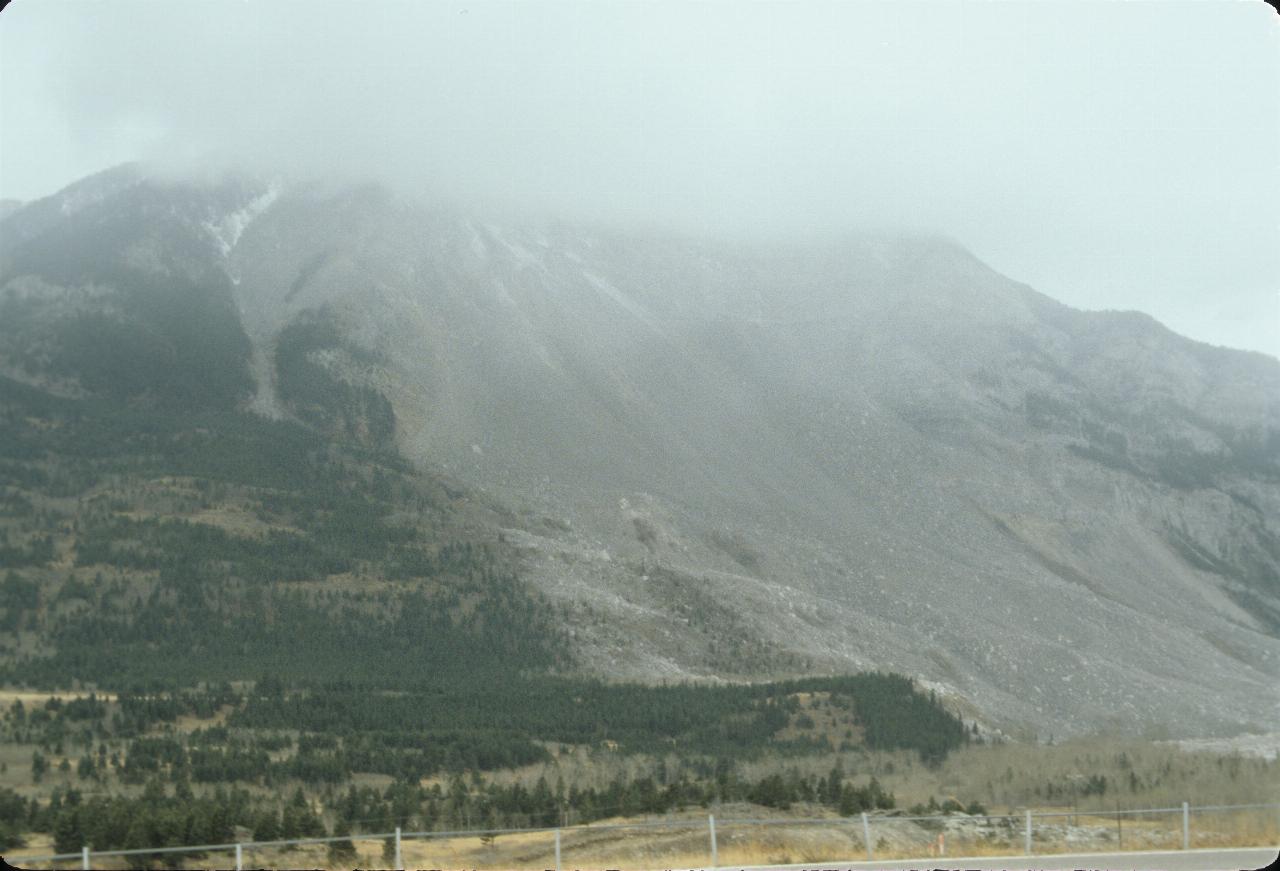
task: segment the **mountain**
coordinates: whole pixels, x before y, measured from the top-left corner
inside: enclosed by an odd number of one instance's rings
[[[1271,722],[1280,706],[1280,362],[1264,355],[1210,347],[1176,335],[1138,312],[1077,312],[993,271],[951,240],[926,236],[860,234],[798,244],[693,238],[522,218],[498,221],[452,206],[411,201],[381,187],[278,183],[246,176],[174,181],[128,165],[82,181],[0,219],[0,373],[13,385],[62,402],[296,424],[343,451],[398,455],[486,507],[472,522],[487,530],[571,645],[575,668],[607,677],[753,679],[881,668],[913,674],[970,715],[1002,728],[1060,735],[1103,728],[1193,734],[1237,732]],[[339,582],[320,565],[310,570],[319,586]]]

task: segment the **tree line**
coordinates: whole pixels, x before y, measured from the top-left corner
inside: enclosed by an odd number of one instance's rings
[[[141,795],[84,795],[75,788],[56,788],[49,800],[24,799],[11,789],[0,789],[0,849],[21,845],[23,832],[49,833],[58,853],[75,853],[85,844],[96,850],[138,849],[234,842],[238,840],[266,841],[387,831],[397,826],[411,830],[437,831],[494,828],[539,828],[580,824],[613,817],[665,813],[733,801],[786,810],[798,802],[824,806],[842,815],[895,807],[895,798],[873,778],[861,786],[847,779],[837,764],[828,775],[772,774],[753,781],[739,778],[732,765],[723,765],[716,778],[699,782],[682,773],[669,776],[664,768],[634,778],[616,777],[603,787],[549,785],[544,776],[531,786],[519,782],[506,784],[455,775],[446,787],[397,781],[382,789],[352,785],[321,803],[296,787],[283,799],[268,799],[242,788],[217,788],[197,795],[185,777],[170,785],[157,776],[146,780]]]

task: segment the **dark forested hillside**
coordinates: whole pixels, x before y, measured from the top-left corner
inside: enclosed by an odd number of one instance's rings
[[[447,488],[415,473],[394,455],[341,447],[298,425],[231,413],[179,413],[95,399],[62,399],[7,379],[0,382],[0,481],[4,486],[5,588],[5,620],[15,631],[8,646],[8,678],[54,686],[76,680],[114,687],[156,679],[169,686],[255,675],[265,667],[290,679],[357,679],[392,686],[498,670],[544,670],[568,662],[548,610],[511,575],[493,534],[468,520]]]
[[[235,722],[254,728],[305,728],[320,731],[487,729],[573,744],[609,739],[641,751],[675,739],[700,752],[764,743],[786,725],[785,713],[760,703],[779,693],[835,689],[851,700],[873,746],[915,746],[928,753],[944,752],[959,733],[937,706],[921,704],[908,681],[865,677],[773,688],[632,687],[549,678],[574,666],[550,608],[514,576],[500,540],[459,493],[414,471],[396,456],[330,442],[303,426],[239,414],[181,414],[100,400],[59,398],[7,379],[0,382],[0,482],[5,487],[3,621],[12,631],[4,656],[7,682],[52,688],[78,682],[107,689],[178,688],[206,682],[255,680],[265,673],[286,686],[312,688],[304,696],[253,696]],[[394,689],[414,694],[367,697],[368,692]]]

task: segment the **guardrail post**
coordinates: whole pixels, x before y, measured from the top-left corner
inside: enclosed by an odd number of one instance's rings
[[[1026,855],[1032,855],[1032,818],[1031,811],[1027,808],[1025,816],[1025,829],[1024,842]]]
[[[709,824],[710,846],[711,852],[711,866],[713,869],[718,867],[718,857],[716,831],[714,814],[709,814]]]
[[[862,825],[867,861],[869,862],[874,861],[873,854],[872,843],[870,837],[868,815],[864,810],[861,814]]]
[[[236,871],[243,871],[243,851],[242,844],[238,843],[235,846],[235,867]]]
[[[1189,803],[1185,801],[1182,804],[1182,850],[1189,850]]]
[[[402,850],[401,827],[396,825],[395,829],[394,852],[394,868],[398,871],[404,868],[402,857]]]
[[[554,843],[555,871],[560,871],[561,865],[561,829],[556,827],[554,835]]]
[[[81,856],[82,861],[81,866],[84,871],[89,871],[90,867],[90,849],[87,845],[82,847]]]

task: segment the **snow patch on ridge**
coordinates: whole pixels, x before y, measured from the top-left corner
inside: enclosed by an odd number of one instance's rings
[[[507,238],[503,230],[491,224],[486,224],[485,226],[491,237],[502,244],[513,257],[517,264],[521,267],[528,267],[546,274],[546,267],[541,258],[522,245]]]
[[[582,274],[590,284],[626,311],[655,331],[659,331],[659,327],[651,314],[643,307],[627,296],[615,286],[600,276],[588,270],[583,270]]]
[[[226,215],[218,222],[206,221],[201,225],[210,235],[224,258],[229,255],[251,223],[271,206],[279,197],[281,190],[277,183],[272,183],[267,190],[241,208]]]

